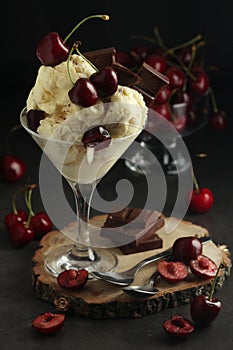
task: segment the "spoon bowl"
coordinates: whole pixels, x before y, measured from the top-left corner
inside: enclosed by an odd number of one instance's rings
[[[130,286],[122,288],[123,291],[130,295],[138,297],[148,297],[156,294],[160,291],[154,286],[155,281],[159,274],[156,270],[151,276],[148,281],[145,285],[137,286]]]

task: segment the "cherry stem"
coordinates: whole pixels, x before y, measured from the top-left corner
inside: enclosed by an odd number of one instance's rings
[[[79,51],[78,46],[82,43],[79,41],[77,42],[76,43],[75,48],[78,54],[88,63],[89,63],[92,68],[97,72],[98,70],[94,64],[90,61]]]
[[[96,18],[101,18],[103,20],[107,21],[111,18],[107,15],[93,15],[89,16],[80,21],[72,30],[65,38],[63,41],[66,42],[77,29],[85,22],[91,19]]]
[[[175,115],[171,106],[171,102],[170,104],[172,98],[175,93],[176,93],[177,89],[173,89],[168,99],[168,106],[169,112],[174,123],[175,122],[177,121],[177,117]]]
[[[20,192],[27,189],[28,187],[28,185],[21,187],[14,193],[12,200],[12,205],[13,213],[17,215],[18,213],[18,211],[16,205],[16,198]]]
[[[215,96],[214,92],[212,88],[210,88],[210,95],[213,109],[214,113],[218,113],[218,109]]]
[[[33,189],[37,186],[34,184],[28,186],[28,190],[25,193],[25,200],[27,207],[29,211],[29,214],[28,219],[26,225],[26,227],[28,227],[30,223],[31,218],[35,215],[35,214],[32,209],[31,200],[32,193]]]
[[[218,272],[219,274],[220,269],[224,268],[224,266],[225,266],[223,262],[222,261],[219,265],[214,278],[213,282],[212,282],[210,291],[209,295],[209,299],[210,301],[212,300],[216,285],[218,277]]]
[[[6,136],[5,145],[6,143],[6,152],[7,154],[11,154],[10,148],[9,145],[9,138],[11,135],[12,134],[16,131],[22,128],[23,127],[19,124],[15,126],[10,129]]]
[[[178,50],[187,46],[190,46],[202,39],[202,37],[199,33],[197,36],[190,40],[186,42],[182,43],[167,50],[167,52],[165,52],[165,55],[170,54],[170,53]]]
[[[194,171],[192,171],[193,181],[195,191],[199,193],[200,192],[200,188],[196,177],[194,173]]]

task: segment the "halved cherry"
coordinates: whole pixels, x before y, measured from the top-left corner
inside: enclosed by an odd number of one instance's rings
[[[190,260],[190,268],[193,274],[200,278],[204,279],[208,279],[214,277],[216,273],[217,269],[217,267],[214,261],[208,257],[204,255],[199,255],[196,259]]]
[[[60,273],[57,278],[58,285],[64,288],[75,290],[79,289],[85,285],[88,279],[88,271],[84,269],[75,270],[73,269],[69,269],[71,270],[66,270]]]
[[[176,314],[173,314],[170,319],[164,321],[162,325],[164,330],[169,334],[173,336],[182,337],[186,336],[193,332],[194,331],[194,327],[192,323],[186,318],[180,315]]]
[[[56,332],[61,329],[64,324],[65,320],[65,315],[63,314],[57,314],[49,312],[46,312],[46,313],[39,315],[32,321],[32,324],[35,329],[41,333],[47,334],[51,334]]]
[[[188,270],[186,266],[183,262],[177,261],[169,261],[163,260],[159,262],[157,266],[157,269],[160,275],[168,281],[172,283],[176,283],[186,278],[188,273]]]

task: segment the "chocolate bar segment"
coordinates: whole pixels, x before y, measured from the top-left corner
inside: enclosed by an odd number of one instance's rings
[[[118,245],[123,246],[128,243],[132,246],[137,247],[147,240],[154,236],[156,231],[161,228],[164,224],[164,215],[157,211],[152,211],[147,209],[135,208],[131,208],[127,207],[113,214],[108,214],[107,218],[101,231],[101,235],[108,238]]]
[[[141,81],[135,84],[134,85],[133,87],[137,90],[142,93],[148,106],[150,106],[161,89],[163,87],[169,84],[169,80],[167,76],[162,74],[146,63],[144,61],[143,63],[137,72],[137,74],[141,79]]]
[[[159,237],[159,235],[155,233],[153,236],[146,240],[144,240],[140,243],[141,244],[136,246],[134,243],[130,243],[119,247],[120,250],[125,254],[132,254],[136,253],[150,250],[154,249],[158,249],[163,247],[163,242],[161,237]]]
[[[99,70],[107,66],[111,66],[112,64],[115,60],[116,50],[114,47],[109,47],[111,48],[98,49],[98,50],[84,52],[84,56]]]
[[[138,84],[141,82],[141,78],[135,73],[126,67],[115,61],[112,64],[112,66],[116,72],[118,77],[118,82],[120,85],[132,87],[134,84]]]

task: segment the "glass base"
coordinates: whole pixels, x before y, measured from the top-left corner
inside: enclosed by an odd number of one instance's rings
[[[94,248],[96,249],[89,248],[89,255],[87,256],[77,255],[73,253],[74,245],[68,245],[49,250],[44,262],[47,272],[53,276],[56,277],[62,272],[66,270],[73,269],[85,269],[91,273],[92,271],[107,272],[113,269],[117,265],[118,261],[115,255],[108,250],[103,248]],[[91,278],[91,275],[88,276]]]

